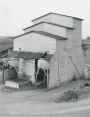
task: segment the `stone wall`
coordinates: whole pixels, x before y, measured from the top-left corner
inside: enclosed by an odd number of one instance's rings
[[[75,77],[79,78],[83,76],[84,74],[84,58],[82,48],[82,42],[81,38],[82,34],[81,31],[82,33],[82,24],[81,20],[74,19],[74,28],[73,30],[69,29],[67,29],[67,40],[57,40],[56,43],[56,52],[52,58],[50,62],[50,71],[49,88],[57,86],[58,84],[60,85],[62,83],[67,82],[71,80]]]

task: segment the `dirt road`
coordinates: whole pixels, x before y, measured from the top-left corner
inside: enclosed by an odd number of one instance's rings
[[[34,91],[30,90],[32,91],[27,91],[11,92],[0,92],[0,117],[35,117],[33,116],[40,117],[90,117],[90,99],[88,98],[84,100],[82,100],[78,102],[70,103],[72,102],[66,103],[62,103],[46,102],[42,102],[38,101],[40,102],[34,100],[30,100],[31,97],[33,96],[37,97],[43,93],[43,91]]]

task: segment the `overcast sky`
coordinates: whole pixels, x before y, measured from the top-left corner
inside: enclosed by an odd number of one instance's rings
[[[21,33],[23,33],[22,29],[28,26],[32,25],[31,20],[45,14],[49,12],[54,12],[62,14],[74,16],[79,17],[85,19],[83,22],[83,29],[82,33],[83,37],[84,38],[88,36],[90,36],[90,0],[0,0],[0,35],[17,35]]]

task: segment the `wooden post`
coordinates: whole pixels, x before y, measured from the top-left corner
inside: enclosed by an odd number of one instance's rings
[[[47,68],[47,88],[49,88],[49,70]]]
[[[44,73],[44,87],[45,85],[45,77],[47,77],[45,70],[44,71],[45,75]]]
[[[35,83],[37,89],[37,76],[39,72],[39,69],[38,69],[35,75],[36,79],[35,77]]]
[[[37,76],[38,64],[38,59],[35,59],[35,80]]]
[[[48,68],[45,73],[45,69],[44,72],[45,74],[44,75],[46,76],[47,80],[47,89],[49,86],[49,73]],[[44,78],[44,84],[45,82],[45,76]]]
[[[6,83],[5,82],[4,75],[4,68],[2,68],[2,84]]]

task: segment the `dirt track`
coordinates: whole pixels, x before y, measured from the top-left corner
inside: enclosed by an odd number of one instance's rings
[[[20,91],[8,92],[4,92],[0,91],[0,117],[32,117],[36,116],[41,117],[90,117],[90,99],[89,97],[85,97],[85,99],[80,100],[77,102],[73,102],[57,103],[53,102],[56,97],[61,94],[68,89],[72,87],[76,87],[76,84],[79,85],[79,83],[73,84],[73,83],[67,86],[62,87],[48,91],[42,90],[36,90]]]
[[[40,102],[30,101],[30,99],[26,97],[31,96],[27,93],[31,93],[29,92],[25,92],[24,94],[20,92],[21,93],[17,92],[19,93],[14,93],[10,94],[8,93],[7,95],[3,93],[4,94],[0,94],[0,117],[18,117],[16,116],[21,117],[19,116],[24,117],[31,117],[35,116],[44,117],[52,117],[50,116],[57,117],[57,116],[64,117],[90,117],[90,101],[89,99],[80,101],[75,103],[60,103],[62,104],[50,102],[44,103],[46,102]],[[34,95],[37,96],[37,94]]]

